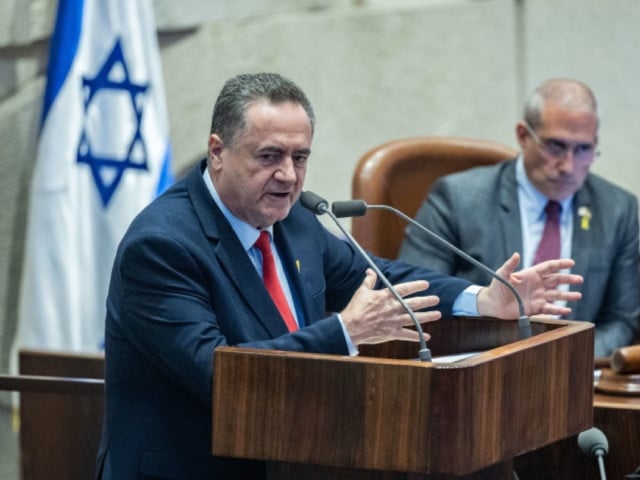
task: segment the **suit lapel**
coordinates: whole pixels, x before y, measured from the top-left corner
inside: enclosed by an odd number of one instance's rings
[[[272,337],[276,337],[286,333],[287,329],[275,305],[271,299],[258,273],[232,228],[213,200],[202,179],[202,174],[206,165],[206,159],[190,173],[187,182],[188,191],[203,230],[212,245],[212,255],[215,255],[233,287],[243,299],[248,308],[253,312],[258,322],[262,324]]]
[[[573,204],[573,229],[571,251],[571,256],[575,263],[572,273],[580,275],[587,281],[586,275],[589,270],[590,252],[593,247],[593,233],[590,220],[583,224],[582,217],[585,212],[592,213],[591,200],[588,190],[583,187],[575,195]],[[579,310],[580,305],[586,304],[586,302],[579,302],[568,318],[583,318],[584,316]],[[581,290],[581,285],[570,287],[574,291]]]
[[[502,171],[500,178],[499,189],[500,208],[498,214],[498,220],[502,238],[501,244],[505,249],[501,252],[502,260],[497,262],[497,265],[501,265],[505,261],[515,252],[522,252],[523,245],[521,224],[515,172],[515,161],[510,161]]]
[[[243,298],[246,304],[254,313],[257,319],[273,337],[280,336],[288,331],[282,318],[265,287],[261,278],[237,237],[220,212],[220,224],[224,222],[225,226],[219,224],[221,233],[219,244],[215,248],[215,254],[234,287]]]

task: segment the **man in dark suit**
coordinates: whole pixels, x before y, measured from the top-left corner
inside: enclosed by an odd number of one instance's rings
[[[305,94],[292,82],[276,74],[241,75],[228,81],[216,101],[208,144],[208,158],[148,207],[133,221],[117,252],[107,302],[106,333],[106,414],[98,461],[98,478],[124,480],[141,478],[196,479],[264,478],[264,464],[211,456],[211,393],[213,353],[217,346],[228,345],[349,355],[357,353],[357,345],[396,339],[417,341],[417,332],[405,328],[413,323],[387,289],[377,289],[376,277],[354,248],[326,231],[314,215],[299,204],[313,134],[314,114]],[[415,311],[420,322],[436,320],[443,314],[473,313],[508,319],[517,318],[518,310],[512,295],[500,283],[477,289],[471,283],[399,262],[374,259]],[[528,313],[566,313],[570,310],[547,302],[548,298],[576,299],[580,294],[557,291],[559,283],[580,283],[581,277],[559,272],[573,265],[571,260],[557,260],[514,274],[519,255],[512,256],[500,271],[522,290]],[[262,254],[254,242],[263,236],[274,252]],[[276,276],[280,291],[271,298],[266,286]],[[283,319],[292,318],[290,327]]]
[[[582,299],[573,305],[569,318],[595,322],[595,356],[609,356],[615,348],[630,344],[637,334],[640,308],[640,291],[638,247],[638,203],[634,196],[589,171],[597,152],[599,120],[595,97],[586,85],[570,79],[552,79],[538,87],[525,104],[524,119],[515,126],[521,153],[517,159],[446,176],[437,181],[417,214],[416,220],[491,268],[497,268],[512,251],[522,252],[522,267],[530,266],[543,233],[546,219],[545,207],[550,199],[560,203],[560,256],[573,258],[577,264],[571,271],[584,277],[583,285],[572,287],[582,292]],[[436,245],[415,226],[409,226],[399,256],[403,260],[481,283],[489,281],[486,274]]]

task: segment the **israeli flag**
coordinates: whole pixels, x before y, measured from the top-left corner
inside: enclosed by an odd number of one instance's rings
[[[129,224],[136,214],[171,183],[171,148],[162,74],[151,0],[59,0],[57,18],[52,37],[37,157],[33,173],[19,309],[17,346],[81,352],[97,352],[103,347],[105,303],[112,264],[117,246]]]

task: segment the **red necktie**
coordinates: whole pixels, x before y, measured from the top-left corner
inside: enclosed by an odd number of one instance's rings
[[[555,201],[549,201],[545,207],[545,211],[547,216],[542,236],[533,263],[534,265],[547,260],[560,258],[560,231],[559,220],[561,209],[561,205]]]
[[[289,331],[296,331],[298,327],[291,311],[279,280],[270,244],[269,232],[262,231],[258,239],[254,245],[262,254],[263,262],[263,281],[269,293],[280,313]]]

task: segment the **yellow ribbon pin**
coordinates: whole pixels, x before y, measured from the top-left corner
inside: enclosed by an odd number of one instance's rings
[[[590,229],[590,221],[592,216],[591,212],[589,208],[584,206],[581,206],[578,210],[578,214],[581,220],[580,225],[581,225],[581,229],[587,231]]]
[[[298,273],[300,273],[301,263],[300,265],[300,260],[298,259],[296,259],[295,262]]]

